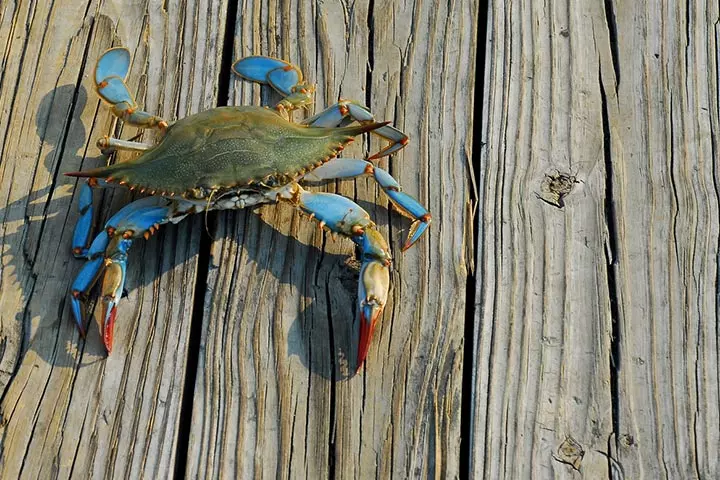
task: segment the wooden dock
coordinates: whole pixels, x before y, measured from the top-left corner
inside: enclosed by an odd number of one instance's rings
[[[720,117],[720,6],[718,0],[672,1],[537,2],[522,0],[399,1],[203,0],[169,2],[142,0],[0,0],[0,208],[0,478],[574,478],[653,479],[720,478],[720,357],[719,314],[720,172],[715,165]],[[232,60],[256,53],[294,61],[317,86],[316,110],[345,97],[364,101],[380,120],[390,120],[412,140],[399,154],[378,162],[433,213],[433,226],[415,248],[399,252],[410,223],[393,210],[373,180],[340,181],[322,188],[350,197],[368,210],[391,245],[395,260],[389,302],[375,335],[365,367],[355,374],[357,272],[352,241],[334,240],[288,205],[196,216],[133,246],[112,355],[106,356],[96,327],[81,339],[69,314],[68,288],[82,265],[69,251],[77,215],[77,181],[62,174],[105,164],[94,141],[110,133],[129,139],[138,131],[120,126],[94,92],[92,73],[97,56],[112,45],[125,45],[134,55],[128,83],[144,108],[171,120],[225,104],[273,104],[278,96],[231,75]],[[119,188],[96,194],[101,220],[133,197]],[[361,138],[344,153],[360,158],[382,146],[376,138]],[[145,131],[143,141],[155,141],[157,133]]]

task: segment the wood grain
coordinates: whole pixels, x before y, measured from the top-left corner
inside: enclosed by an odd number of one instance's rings
[[[408,221],[388,209],[388,203],[371,179],[333,184],[324,188],[356,199],[371,214],[390,241],[395,260],[390,301],[374,339],[365,369],[353,375],[357,339],[356,308],[357,270],[345,265],[353,250],[351,241],[326,238],[313,223],[284,206],[218,215],[205,307],[208,321],[203,330],[189,450],[187,477],[390,478],[458,477],[462,471],[459,460],[461,387],[467,270],[466,247],[469,239],[470,164],[472,124],[468,109],[473,97],[477,2],[345,2],[249,1],[239,4],[235,49],[236,57],[261,53],[294,61],[318,87],[316,109],[348,97],[366,102],[379,119],[388,119],[411,136],[411,144],[392,159],[378,162],[398,179],[406,191],[428,206],[435,219],[427,237],[404,255],[398,250],[408,230]],[[232,83],[233,103],[272,102],[278,99],[240,81]],[[381,145],[373,138],[369,144],[359,140],[345,155],[358,158]]]
[[[683,2],[655,1],[633,2],[620,1],[612,3],[617,26],[616,45],[631,44],[633,48],[616,48],[613,64],[605,60],[604,78],[616,77],[617,89],[608,81],[608,112],[612,138],[612,179],[617,246],[615,271],[618,302],[618,432],[613,446],[627,478],[719,478],[720,466],[716,448],[720,442],[720,378],[718,374],[718,284],[719,198],[717,160],[718,110],[718,22],[720,7],[716,1]]]
[[[609,478],[608,443],[613,427],[612,420],[610,352],[612,324],[606,251],[608,236],[605,214],[606,187],[603,118],[603,87],[599,77],[603,50],[609,51],[608,24],[600,2],[584,4],[492,1],[488,15],[481,159],[478,270],[476,301],[476,324],[471,467],[470,478],[576,478],[578,468],[583,478]],[[576,177],[561,209],[541,199],[549,177]]]
[[[156,2],[109,1],[102,3],[58,0],[54,2],[3,2],[0,8],[0,44],[5,45],[0,92],[0,154],[0,200],[2,260],[0,299],[2,395],[0,434],[0,478],[94,477],[166,478],[175,468],[177,434],[186,365],[188,336],[194,293],[198,247],[202,228],[201,218],[165,230],[157,239],[139,243],[132,251],[127,283],[129,297],[121,304],[113,354],[106,360],[97,331],[92,328],[86,342],[78,337],[66,301],[70,284],[82,264],[70,255],[70,240],[76,219],[75,182],[61,173],[103,164],[94,140],[111,132],[115,122],[93,92],[91,72],[100,53],[115,43],[129,47],[134,57],[129,79],[131,89],[138,92],[140,104],[171,119],[215,105],[225,7],[224,1],[168,2],[166,11]],[[131,198],[119,191],[102,195],[101,212],[106,215]],[[135,133],[127,130],[122,132],[124,139]]]
[[[717,478],[720,473],[717,447],[720,436],[717,321],[718,269],[718,176],[715,164],[718,119],[718,2],[677,3],[661,1],[608,1],[596,5],[493,2],[489,14],[483,132],[479,267],[474,407],[472,473],[477,478],[575,477],[592,478]],[[560,172],[578,179],[561,210],[535,197],[546,176]]]

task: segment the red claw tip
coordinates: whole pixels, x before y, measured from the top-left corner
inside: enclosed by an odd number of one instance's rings
[[[365,309],[371,309],[371,306],[366,306],[361,313],[360,324],[360,334],[356,367],[356,371],[359,371],[366,359],[376,324],[382,310],[377,310],[371,314],[371,318],[366,317]]]
[[[114,325],[117,311],[117,307],[113,306],[110,311],[105,323],[103,330],[103,340],[108,356],[112,350]]]

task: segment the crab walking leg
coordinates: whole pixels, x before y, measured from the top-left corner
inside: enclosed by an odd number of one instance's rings
[[[302,180],[317,182],[325,180],[351,178],[363,175],[372,175],[393,203],[402,214],[413,220],[407,239],[402,250],[406,250],[416,243],[428,228],[431,222],[431,215],[426,208],[411,196],[401,191],[401,187],[398,183],[389,173],[367,161],[363,160],[347,158],[335,158],[305,175]]]
[[[359,370],[366,358],[374,329],[386,303],[389,289],[389,269],[392,261],[386,241],[378,231],[366,211],[350,199],[331,193],[318,193],[306,191],[297,184],[291,184],[289,197],[283,194],[280,198],[289,201],[318,221],[322,227],[351,238],[360,247],[363,262],[361,267],[358,291],[358,306],[360,314],[360,337],[358,348],[356,365]]]
[[[143,128],[155,128],[166,129],[168,125],[166,121],[161,118],[138,109],[134,99],[125,82],[130,66],[131,58],[129,50],[123,47],[116,47],[108,50],[98,59],[94,73],[94,79],[97,92],[102,99],[110,104],[113,114],[131,125]]]
[[[90,182],[83,182],[80,188],[78,206],[80,217],[76,224],[73,235],[72,244],[72,251],[75,257],[80,258],[84,258],[87,252],[87,247],[90,236],[94,215],[92,190]]]
[[[99,326],[107,353],[112,349],[114,327],[118,304],[122,295],[126,274],[128,251],[134,240],[141,237],[147,238],[157,230],[161,224],[171,222],[176,223],[198,208],[196,204],[183,200],[173,200],[162,197],[146,197],[126,205],[108,220],[103,231],[96,237],[85,256],[88,260],[72,284],[71,299],[71,309],[81,335],[85,336],[86,312],[84,303],[92,287],[102,276],[102,313]]]
[[[71,287],[71,309],[78,329],[82,337],[85,337],[86,329],[86,310],[83,305],[84,300],[85,300],[102,272],[104,264],[104,253],[109,243],[109,237],[104,231],[95,238],[95,239],[90,247],[86,252],[87,261],[74,281]]]
[[[303,121],[302,124],[318,127],[333,127],[344,126],[355,121],[362,124],[375,122],[375,117],[366,107],[357,102],[349,100],[340,100],[339,102],[329,107],[325,110]],[[376,129],[371,132],[391,141],[388,145],[372,156],[368,159],[376,159],[397,152],[409,143],[408,137],[401,131],[396,128],[389,125],[386,125],[380,128]]]
[[[81,185],[79,194],[78,209],[80,216],[74,230],[72,242],[72,249],[73,255],[77,258],[87,258],[88,252],[88,243],[90,239],[92,231],[92,224],[94,215],[92,187],[104,187],[108,186],[107,181],[100,179],[91,178]]]
[[[154,145],[150,144],[119,139],[107,136],[104,136],[97,140],[96,145],[105,156],[117,150],[136,151],[145,151],[151,149]]]

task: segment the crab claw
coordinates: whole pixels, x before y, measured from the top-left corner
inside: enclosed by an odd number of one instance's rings
[[[389,289],[389,267],[377,260],[370,260],[362,265],[358,290],[358,297],[360,313],[360,333],[356,366],[358,371],[363,365],[367,355],[375,327],[386,303]]]
[[[132,240],[117,236],[118,240],[116,250],[110,257],[105,259],[105,272],[102,283],[101,296],[102,294],[102,311],[101,322],[99,326],[107,353],[111,353],[113,341],[113,334],[117,310],[117,305],[121,298],[126,276],[127,252],[132,242]]]
[[[284,199],[290,201],[331,231],[351,238],[360,248],[363,262],[358,285],[358,307],[360,314],[360,327],[356,366],[356,372],[364,364],[372,338],[374,329],[386,303],[390,284],[389,269],[392,262],[387,243],[370,219],[368,213],[351,200],[335,194],[310,192],[305,190],[298,184],[294,184],[293,188],[286,193]]]
[[[158,229],[160,225],[183,218],[196,206],[193,202],[173,201],[163,197],[152,196],[140,199],[127,205],[121,209],[108,220],[103,231],[95,238],[89,248],[83,250],[82,256],[88,260],[72,284],[70,305],[77,326],[82,336],[86,334],[86,309],[84,303],[93,287],[101,277],[102,312],[98,324],[105,347],[108,353],[112,351],[114,329],[117,312],[117,306],[121,298],[125,281],[128,251],[134,239],[147,238]]]

